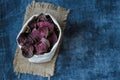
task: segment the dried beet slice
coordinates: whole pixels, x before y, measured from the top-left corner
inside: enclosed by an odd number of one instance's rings
[[[41,14],[38,16],[39,20],[40,21],[46,21],[46,16],[43,14]]]
[[[31,37],[30,37],[28,33],[21,33],[17,40],[18,40],[18,43],[22,46],[26,44],[33,44],[34,42]]]
[[[42,12],[38,17],[38,21],[40,22],[49,21],[47,22],[52,22],[52,20],[50,16],[48,15],[44,15]]]
[[[40,33],[41,36],[43,37],[47,37],[49,33],[48,27],[44,26],[46,27],[42,27],[38,29]]]
[[[50,46],[50,44],[48,40],[44,38],[42,38],[41,41],[36,44],[35,45],[36,52],[37,56],[39,54],[41,54],[48,51],[48,49]]]
[[[57,41],[57,36],[54,31],[48,38],[49,41],[52,47]]]
[[[22,49],[22,55],[27,58],[29,58],[33,56],[33,53],[34,47],[30,45],[24,45],[26,46],[22,46],[21,51]]]
[[[22,46],[24,44],[25,40],[27,37],[28,36],[24,33],[21,33],[18,38],[17,40],[20,45]]]
[[[31,30],[35,28],[36,28],[36,23],[31,23],[33,24],[29,25],[29,26]]]
[[[47,27],[41,27],[43,28],[39,28],[39,30],[35,29],[33,29],[32,34],[31,32],[32,37],[36,39],[36,38],[41,39],[43,37],[47,37],[49,33],[49,31]]]
[[[40,37],[41,38],[43,36],[40,36],[40,32],[35,28],[31,31],[33,32],[31,33],[33,38]]]
[[[48,27],[51,33],[52,32],[54,31],[54,24],[52,23],[47,22],[49,21],[46,21],[42,22],[38,22],[37,24],[38,28],[44,27]]]
[[[41,42],[40,42],[36,44],[35,47],[36,51],[36,55],[38,55],[44,52],[47,52],[47,49],[45,45]]]
[[[25,40],[25,44],[31,45],[34,44],[34,40],[31,38],[30,33]]]
[[[41,41],[45,46],[50,47],[50,43],[46,38],[42,38]]]

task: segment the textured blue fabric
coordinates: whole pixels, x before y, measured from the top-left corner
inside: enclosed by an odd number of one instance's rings
[[[40,1],[49,2],[59,6],[62,6],[71,10],[67,22],[68,22],[65,30],[63,42],[61,50],[57,60],[55,74],[51,79],[54,80],[120,80],[120,0],[37,0]],[[16,41],[16,37],[22,26],[26,6],[30,3],[31,3],[32,0],[0,0],[0,80],[46,80],[48,79],[37,76],[21,74],[21,78],[19,79],[17,77],[13,70],[13,61],[15,53],[15,50],[17,46]]]

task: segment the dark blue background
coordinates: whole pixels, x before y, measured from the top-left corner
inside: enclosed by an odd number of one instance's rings
[[[67,25],[65,30],[63,42],[62,47],[60,51],[56,65],[55,75],[52,78],[52,80],[120,80],[120,0],[37,0],[40,1],[49,2],[66,8],[71,10],[67,21]],[[37,76],[21,74],[21,78],[19,79],[17,77],[13,70],[13,61],[15,53],[15,50],[17,46],[16,41],[16,37],[22,26],[26,7],[33,0],[0,0],[0,80],[46,80],[48,79]]]

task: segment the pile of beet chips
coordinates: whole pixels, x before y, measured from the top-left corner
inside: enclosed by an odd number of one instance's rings
[[[50,51],[55,43],[56,43],[57,39],[58,39],[59,31],[57,27],[54,23],[50,16],[48,15],[41,14],[38,16],[33,18],[33,20],[29,22],[25,30],[19,35],[18,39],[17,39],[19,44],[22,46],[21,48],[23,56],[29,58],[33,56],[34,54],[37,55],[43,54]]]

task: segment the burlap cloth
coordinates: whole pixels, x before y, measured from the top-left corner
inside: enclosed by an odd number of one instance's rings
[[[59,46],[57,49],[55,55],[51,61],[46,63],[40,63],[42,64],[38,63],[40,64],[31,63],[26,59],[28,58],[24,58],[21,53],[21,51],[19,47],[17,47],[15,56],[14,60],[13,64],[14,62],[14,71],[18,73],[26,73],[35,75],[39,75],[45,77],[52,76],[54,75],[55,65],[56,59],[58,55],[59,50]],[[65,22],[67,18],[67,16],[69,12],[70,11],[63,8],[58,6],[58,7],[52,4],[41,2],[42,3],[33,1],[32,3],[27,6],[25,16],[23,25],[33,14],[46,13],[44,12],[49,13],[52,15],[52,16],[56,18],[56,19],[60,25],[62,29],[63,32],[65,26]]]

